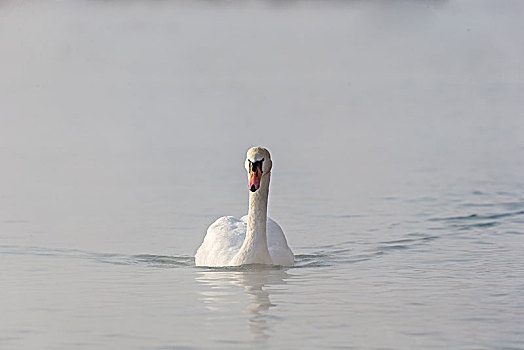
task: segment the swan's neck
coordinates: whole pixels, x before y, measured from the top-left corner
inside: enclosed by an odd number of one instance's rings
[[[254,244],[263,248],[267,251],[266,223],[267,221],[267,209],[269,186],[269,173],[261,180],[267,180],[267,184],[265,184],[261,181],[260,189],[255,192],[250,192],[249,199],[249,207],[247,229],[245,242]]]
[[[259,189],[255,192],[250,192],[249,199],[249,207],[247,227],[246,237],[239,251],[232,261],[234,265],[251,264],[257,263],[264,264],[273,264],[269,254],[266,233],[267,211],[268,197],[269,191],[270,173],[262,176]]]

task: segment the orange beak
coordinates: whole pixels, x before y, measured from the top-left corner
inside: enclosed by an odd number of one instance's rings
[[[261,173],[260,169],[256,168],[254,171],[250,171],[249,178],[249,188],[251,192],[254,192],[259,189],[260,185]]]

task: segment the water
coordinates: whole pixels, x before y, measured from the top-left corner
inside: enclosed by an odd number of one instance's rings
[[[0,349],[354,348],[507,348],[524,348],[524,112],[524,60],[522,2],[459,1],[341,2],[28,2],[3,1],[0,5],[0,160]],[[295,268],[196,268],[192,257],[210,223],[221,215],[243,216],[247,209],[246,176],[242,166],[247,148],[260,144],[270,148],[274,164],[269,213],[283,228],[296,256]]]

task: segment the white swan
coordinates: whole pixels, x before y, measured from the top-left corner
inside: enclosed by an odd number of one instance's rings
[[[203,242],[195,254],[195,262],[197,266],[238,266],[246,264],[259,264],[292,266],[294,262],[294,255],[288,245],[284,234],[280,226],[274,221],[267,217],[267,209],[269,186],[272,164],[269,152],[263,147],[254,147],[248,150],[245,165],[249,180],[249,209],[248,214],[240,219],[230,216],[221,217],[209,226]]]

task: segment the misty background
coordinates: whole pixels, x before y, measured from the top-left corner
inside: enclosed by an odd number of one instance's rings
[[[282,195],[296,202],[327,201],[332,196],[363,199],[376,194],[395,195],[395,183],[410,181],[416,187],[419,176],[429,177],[430,191],[454,191],[450,186],[468,186],[469,179],[481,176],[483,181],[522,183],[524,152],[524,122],[522,102],[524,87],[523,5],[520,1],[278,2],[147,2],[93,1],[17,3],[5,0],[0,6],[0,115],[1,201],[5,240],[21,240],[17,227],[5,225],[5,221],[23,221],[32,233],[26,242],[72,247],[99,247],[99,239],[104,236],[104,247],[115,249],[124,237],[147,249],[178,249],[187,254],[198,244],[206,220],[187,219],[186,212],[200,210],[211,217],[223,215],[224,200],[236,216],[245,211],[243,156],[249,146],[261,144],[272,150],[275,163],[272,204],[277,207]],[[187,228],[184,239],[164,236],[165,241],[151,241],[159,227],[176,223]],[[285,207],[291,215],[307,215],[318,207]],[[359,193],[363,182],[373,183],[372,193]],[[279,176],[292,177],[291,185],[284,188],[279,183]],[[326,208],[330,211],[349,211],[354,208]],[[438,187],[446,181],[446,190]]]

